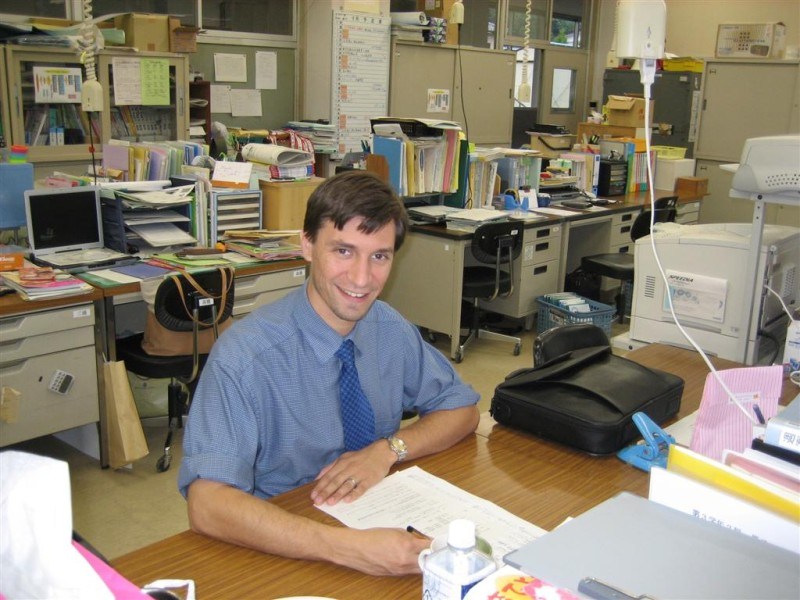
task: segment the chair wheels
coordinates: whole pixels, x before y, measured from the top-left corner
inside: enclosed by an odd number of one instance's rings
[[[521,352],[521,344],[517,343],[514,347],[513,354],[515,356],[519,356]]]
[[[461,363],[463,359],[463,354],[461,350],[457,350],[454,358],[454,362],[457,364]]]
[[[157,472],[161,473],[165,472],[170,469],[172,459],[169,449],[165,449],[165,454],[160,457],[157,462],[156,469],[157,467]]]

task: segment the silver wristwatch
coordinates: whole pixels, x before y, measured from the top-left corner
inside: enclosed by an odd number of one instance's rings
[[[408,452],[407,447],[404,441],[393,435],[386,438],[390,448],[397,456],[397,462],[403,461],[407,456]]]

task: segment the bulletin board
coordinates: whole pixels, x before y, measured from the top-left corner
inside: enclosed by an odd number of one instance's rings
[[[338,135],[338,155],[351,151],[361,151],[361,142],[369,138],[370,131],[370,118],[388,115],[388,100],[390,61],[390,18],[372,14],[350,13],[336,11],[333,18],[332,57],[331,122],[337,125]]]
[[[197,52],[190,56],[191,70],[202,73],[204,78],[213,84],[229,86],[233,89],[256,89],[256,52],[275,53],[277,66],[277,84],[275,89],[260,89],[262,117],[248,116],[234,117],[229,113],[216,113],[212,102],[212,121],[219,121],[230,127],[237,127],[249,129],[281,129],[290,121],[294,120],[296,91],[295,86],[296,77],[295,62],[296,50],[292,48],[261,46],[257,47],[198,43]],[[242,82],[217,81],[215,76],[214,59],[216,53],[235,55],[243,55],[246,62],[246,81]]]

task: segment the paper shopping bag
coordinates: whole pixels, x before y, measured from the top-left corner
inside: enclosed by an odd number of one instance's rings
[[[109,451],[109,463],[112,468],[119,468],[135,461],[147,455],[149,451],[133,396],[124,361],[106,362],[103,367]]]

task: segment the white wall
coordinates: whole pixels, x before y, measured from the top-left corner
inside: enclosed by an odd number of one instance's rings
[[[796,0],[665,0],[667,8],[666,47],[668,52],[681,56],[704,58],[715,56],[717,25],[724,22],[762,22],[781,21],[786,25],[787,47],[800,47],[800,2]],[[602,98],[602,78],[607,54],[612,44],[616,1],[611,0],[599,0],[599,34],[593,46],[594,56],[593,64],[594,68],[590,95],[590,99],[600,102]]]

